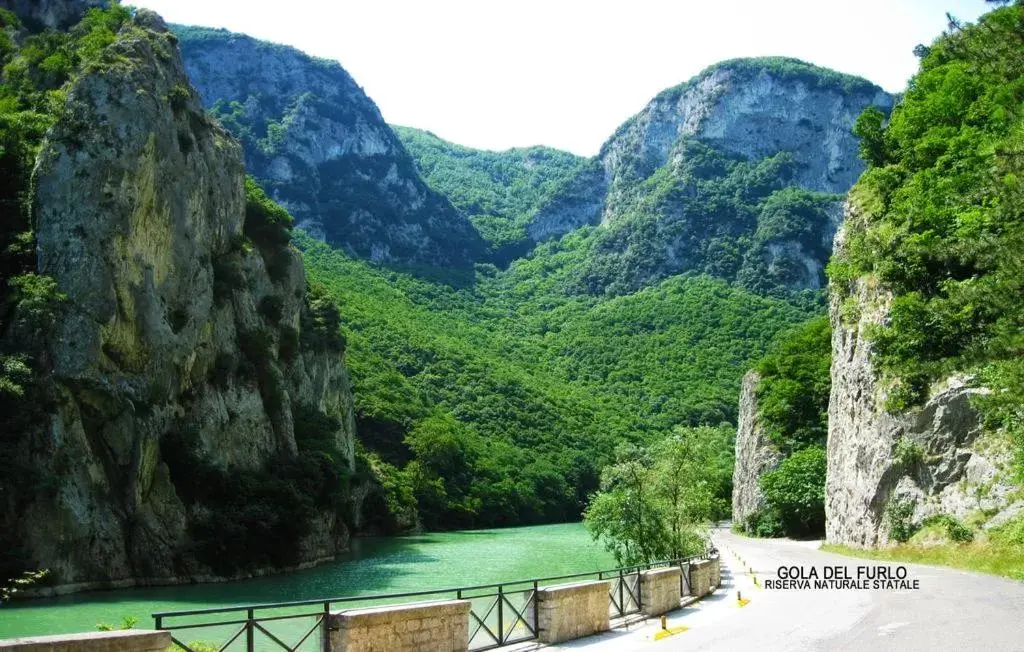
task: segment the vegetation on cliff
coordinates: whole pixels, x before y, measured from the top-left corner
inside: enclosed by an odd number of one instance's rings
[[[239,148],[200,110],[177,57],[174,38],[156,15],[111,4],[109,9],[91,9],[68,31],[25,29],[10,12],[0,12],[0,177],[0,452],[5,459],[0,491],[0,579],[42,564],[56,567],[47,579],[56,583],[180,575],[231,574],[309,561],[302,538],[316,533],[326,554],[336,551],[335,538],[351,520],[349,453],[338,448],[342,425],[318,395],[305,396],[296,388],[313,383],[300,366],[323,362],[310,352],[330,352],[340,364],[344,347],[336,305],[314,289],[303,291],[302,267],[290,242],[293,219],[250,178],[243,183]],[[54,260],[90,261],[104,257],[98,272],[78,281]],[[133,263],[148,269],[150,284],[135,280],[129,297],[115,291]],[[68,371],[68,348],[75,340],[60,329],[78,318],[75,335],[89,341]],[[115,306],[109,317],[87,311],[86,302],[108,291]],[[225,434],[241,421],[249,438],[241,454]],[[182,268],[176,256],[188,261],[189,279],[153,273],[153,267]],[[187,234],[174,233],[185,204],[190,208]],[[133,262],[120,267],[108,262],[119,255]],[[50,183],[62,172],[77,183]],[[54,222],[70,234],[53,239]],[[116,223],[117,238],[107,237],[109,223]],[[53,277],[39,273],[48,259]],[[59,553],[44,548],[58,538]]]
[[[1024,303],[1024,271],[1020,254],[1024,241],[1024,27],[1024,7],[1018,4],[993,11],[966,28],[952,20],[947,32],[930,46],[921,48],[921,67],[886,126],[876,112],[866,112],[857,123],[863,155],[871,166],[852,193],[862,218],[848,225],[845,252],[830,265],[830,277],[841,292],[853,278],[866,278],[892,292],[891,320],[871,333],[876,349],[874,362],[891,386],[889,408],[897,411],[922,402],[934,382],[952,373],[969,374],[993,391],[983,403],[992,426],[1003,426],[1016,433],[1024,452],[1021,406],[1024,402]]]
[[[754,366],[760,377],[756,392],[757,413],[754,417],[781,454],[782,459],[777,468],[764,474],[759,480],[766,507],[748,516],[740,526],[747,532],[759,536],[809,536],[823,534],[825,523],[825,453],[830,385],[831,333],[828,317],[822,315],[780,336],[767,355]]]

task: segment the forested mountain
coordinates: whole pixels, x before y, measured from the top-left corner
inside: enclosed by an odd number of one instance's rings
[[[431,133],[412,128],[395,126],[394,130],[414,159],[421,175],[430,186],[450,199],[455,207],[468,216],[489,245],[487,260],[501,267],[528,252],[533,243],[526,233],[526,226],[540,204],[548,199],[558,187],[584,163],[585,159],[569,153],[546,147],[517,148],[498,152],[473,149],[445,141]]]
[[[589,293],[625,294],[672,275],[692,270],[735,281],[753,292],[781,294],[824,285],[824,269],[841,216],[840,199],[863,168],[851,130],[858,115],[869,105],[888,112],[893,98],[868,81],[794,60],[777,57],[726,61],[706,69],[691,80],[658,94],[642,111],[623,124],[603,146],[600,154],[575,174],[539,208],[526,230],[536,242],[588,225],[601,225],[580,264],[576,283]]]
[[[417,174],[410,158],[371,100],[339,64],[307,56],[297,50],[221,30],[175,26],[187,69],[203,103],[244,145],[246,167],[275,199],[291,212],[302,229],[341,248],[377,262],[410,266],[429,266],[466,271],[484,254],[484,243],[466,217],[454,209],[446,197],[428,188]]]
[[[389,516],[372,525],[387,530],[409,526],[418,514],[427,528],[548,521],[577,516],[617,443],[656,439],[679,427],[736,422],[735,399],[743,369],[761,355],[778,332],[823,311],[820,276],[838,220],[838,195],[855,176],[858,163],[851,127],[859,110],[874,101],[887,111],[891,98],[866,81],[787,59],[729,61],[666,93],[617,131],[597,159],[587,160],[544,147],[486,153],[455,145],[424,132],[398,127],[405,182],[445,198],[485,236],[474,271],[434,259],[432,269],[386,269],[373,265],[380,258],[348,245],[341,252],[301,239],[309,272],[339,301],[352,369],[358,430],[367,470],[377,479]],[[304,88],[298,106],[324,96],[338,113],[377,114],[361,92],[330,93],[318,80],[344,71],[291,50],[224,32],[179,28],[185,59],[208,105],[241,140],[260,176],[269,142],[252,131],[253,119],[270,120],[266,107]],[[538,244],[537,225],[551,219],[553,207],[571,204],[579,191],[612,217]],[[327,122],[283,118],[289,143],[323,144]],[[309,177],[284,175],[268,181],[276,196],[287,200]],[[320,166],[316,174],[325,188],[350,183],[334,166]],[[214,65],[221,60],[264,62],[236,70]],[[596,173],[607,187],[580,187]],[[363,175],[362,157],[351,156],[352,169]],[[718,498],[728,501],[727,473]]]

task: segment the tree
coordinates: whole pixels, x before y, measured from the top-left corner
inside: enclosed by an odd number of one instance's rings
[[[856,119],[853,132],[860,140],[860,157],[872,167],[880,167],[886,164],[887,156],[887,151],[883,126],[887,117],[878,107],[870,106]]]
[[[620,565],[632,565],[649,562],[665,556],[668,548],[665,533],[665,523],[658,509],[656,490],[652,475],[652,457],[646,450],[628,444],[617,451],[616,462],[602,470],[601,492],[594,496],[584,515],[585,524],[595,539],[604,539],[605,547],[613,554]]]
[[[697,532],[697,526],[710,520],[714,511],[715,489],[714,484],[707,471],[712,466],[712,455],[707,441],[695,436],[689,436],[695,431],[677,430],[674,434],[655,446],[656,460],[654,464],[655,491],[665,520],[668,557],[679,558],[703,548],[703,540]]]
[[[769,509],[777,510],[782,522],[783,531],[790,536],[805,536],[817,534],[824,531],[825,520],[824,511],[826,465],[826,450],[820,446],[811,446],[782,461],[776,469],[763,475],[759,482]]]

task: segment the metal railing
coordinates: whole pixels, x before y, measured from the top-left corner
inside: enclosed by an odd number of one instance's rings
[[[710,549],[700,555],[613,569],[485,585],[421,591],[154,613],[155,629],[170,631],[175,646],[186,652],[241,652],[243,644],[245,652],[269,650],[276,652],[330,652],[330,614],[350,606],[365,607],[399,603],[411,598],[430,600],[460,599],[469,601],[469,649],[475,651],[487,650],[539,638],[537,593],[541,585],[570,581],[602,580],[610,582],[609,599],[609,615],[616,619],[642,611],[641,573],[646,570],[676,566],[682,571],[680,595],[689,595],[688,568],[692,561],[709,557],[717,551]],[[210,644],[209,639],[226,641],[221,644]]]

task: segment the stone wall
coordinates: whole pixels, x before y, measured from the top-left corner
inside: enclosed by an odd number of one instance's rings
[[[95,632],[76,634],[68,634],[0,640],[0,649],[4,652],[164,652],[172,646],[171,635],[169,631],[123,630],[121,631]]]
[[[468,648],[470,602],[465,600],[414,603],[344,611],[330,614],[330,645],[332,652],[465,652]]]
[[[694,561],[690,565],[690,580],[691,594],[698,597],[704,596],[710,593],[713,585],[717,584],[717,580],[713,582],[712,578],[714,573],[714,562],[711,560]]]
[[[537,593],[539,629],[539,639],[544,643],[557,643],[587,636],[610,629],[609,602],[610,583],[606,581],[593,581],[560,586],[540,588]]]
[[[651,570],[641,573],[641,586],[642,612],[648,616],[657,616],[679,608],[680,604],[680,583],[681,571],[677,566]]]

